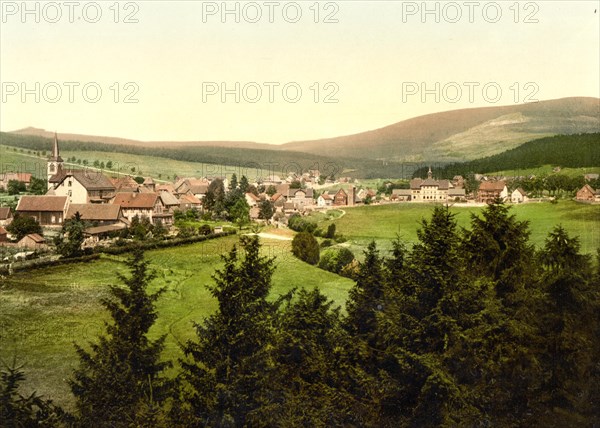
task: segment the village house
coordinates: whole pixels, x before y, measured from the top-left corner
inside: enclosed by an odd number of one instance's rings
[[[95,226],[112,225],[125,222],[127,221],[122,214],[120,205],[114,204],[70,204],[68,208],[65,220],[72,219],[76,213],[79,213],[82,220],[91,223]]]
[[[600,175],[596,173],[587,173],[589,174],[585,174],[584,177],[585,181],[589,181],[596,180],[600,177]]]
[[[37,234],[28,234],[21,239],[17,244],[18,248],[41,249],[46,248],[46,241],[41,235]]]
[[[576,200],[580,201],[593,202],[597,200],[598,199],[600,200],[598,192],[592,188],[589,184],[585,184],[581,189],[577,191],[576,196]]]
[[[192,195],[184,194],[179,197],[180,207],[178,208],[182,211],[185,211],[189,209],[200,209],[202,205],[202,204],[201,200]]]
[[[17,213],[35,218],[38,223],[42,226],[61,226],[64,220],[64,216],[68,207],[68,198],[65,196],[50,196],[46,195],[40,196],[25,195],[20,198],[16,208]]]
[[[131,221],[137,215],[139,219],[146,218],[154,225],[158,219],[165,225],[173,224],[173,214],[165,211],[163,203],[158,194],[154,193],[117,193],[111,203],[115,205],[120,205],[124,217]]]
[[[278,193],[276,193],[271,197],[271,201],[276,211],[282,211],[284,207],[285,201],[285,199],[282,194]]]
[[[115,193],[124,192],[137,192],[140,186],[134,179],[133,177],[129,176],[123,176],[125,177],[111,178],[111,182],[115,189]]]
[[[328,207],[332,205],[333,203],[334,197],[336,192],[326,191],[325,190],[317,199],[317,206],[320,207]]]
[[[517,188],[511,193],[511,197],[510,198],[511,202],[515,204],[520,203],[527,202],[529,198],[528,197],[526,192],[521,188]]]
[[[261,198],[252,193],[249,193],[249,192],[245,194],[245,199],[249,206],[252,207],[256,206],[261,202]]]
[[[501,180],[497,181],[485,181],[481,182],[477,195],[478,202],[487,203],[492,203],[495,199],[506,200],[508,197],[508,190],[505,181]]]
[[[115,188],[110,180],[99,171],[91,170],[67,170],[59,169],[59,172],[50,178],[49,185],[48,195],[67,196],[70,203],[82,204],[87,203],[94,203],[98,204],[107,203],[114,196]]]
[[[12,212],[10,207],[0,207],[0,226],[7,226],[12,222],[13,218]]]
[[[180,208],[180,201],[171,193],[167,191],[159,191],[159,195],[163,204],[165,211],[169,213],[174,213],[174,211]]]
[[[32,176],[32,173],[12,172],[8,172],[0,174],[0,189],[7,190],[8,188],[8,183],[11,181],[17,181],[25,184],[25,188],[29,188]]]
[[[411,199],[412,194],[412,190],[410,189],[393,189],[392,192],[390,199],[393,201],[403,202],[410,201]]]
[[[288,203],[292,203],[297,210],[302,211],[310,207],[314,207],[313,189],[289,189],[288,194],[286,200]]]
[[[177,195],[190,195],[195,197],[201,200],[206,196],[210,182],[207,180],[191,178],[187,178],[179,181],[175,186],[175,191]]]
[[[0,242],[7,242],[8,240],[7,236],[8,234],[5,228],[1,226],[0,227]]]
[[[339,189],[335,194],[333,200],[333,206],[354,206],[356,202],[356,191],[355,187],[351,186],[347,192],[343,189]]]
[[[156,190],[156,184],[154,180],[150,177],[146,177],[142,185],[146,188],[150,190],[151,192],[155,192]]]
[[[448,200],[451,201],[466,201],[466,190],[463,188],[456,188],[450,187],[448,190]]]

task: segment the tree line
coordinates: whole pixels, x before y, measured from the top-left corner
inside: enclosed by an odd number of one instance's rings
[[[430,218],[421,220],[417,242],[410,248],[397,238],[389,255],[381,255],[373,241],[366,250],[364,260],[357,266],[344,311],[311,285],[274,299],[271,293],[274,259],[263,256],[257,236],[244,236],[223,259],[224,267],[215,272],[210,291],[219,304],[215,313],[193,325],[197,336],[183,345],[184,356],[178,363],[178,374],[171,378],[164,373],[171,363],[160,359],[165,337],[150,341],[146,334],[158,317],[155,304],[164,290],[148,293],[147,288],[154,275],[141,251],[134,252],[128,262],[129,276],[118,275],[122,286],[111,286],[111,298],[102,302],[112,317],[105,334],[92,344],[78,346],[79,364],[69,382],[76,400],[77,414],[69,415],[42,399],[32,403],[14,391],[19,380],[16,369],[3,371],[0,408],[2,419],[15,425],[34,419],[44,426],[210,426],[214,427],[275,426],[435,427],[440,426],[597,426],[600,422],[600,261],[580,252],[579,241],[558,225],[548,234],[544,247],[538,250],[530,243],[528,222],[519,220],[499,201],[472,215],[470,229],[460,229],[448,207],[435,206]]]
[[[576,168],[581,167],[600,167],[600,133],[586,133],[584,134],[560,135],[538,139],[525,143],[513,149],[498,154],[467,162],[455,163],[437,168],[435,174],[440,178],[451,179],[457,175],[467,176],[476,173],[486,173],[500,171],[535,168],[547,165]],[[424,177],[427,173],[427,166],[414,172],[413,177]]]

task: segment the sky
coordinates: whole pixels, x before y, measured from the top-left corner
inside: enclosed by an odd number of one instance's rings
[[[119,137],[147,141],[252,141],[273,144],[346,135],[371,130],[424,114],[464,108],[517,104],[574,96],[600,97],[600,1],[459,1],[455,2],[371,1],[274,1],[256,2],[154,1],[42,2],[0,1],[0,131],[11,131],[31,126],[59,132]]]

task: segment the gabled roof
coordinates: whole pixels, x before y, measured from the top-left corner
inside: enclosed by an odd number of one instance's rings
[[[522,188],[518,188],[514,190],[513,193],[515,192],[519,192],[521,195],[526,196],[527,196],[527,194]]]
[[[150,177],[146,177],[143,182],[144,185],[148,185],[155,184],[155,181]]]
[[[193,195],[191,195],[185,194],[180,197],[180,203],[184,203],[200,205],[202,203],[201,202],[198,198]]]
[[[410,181],[410,188],[416,190],[420,189],[421,184],[423,180],[420,178],[415,178]]]
[[[479,187],[479,190],[490,191],[502,191],[506,185],[504,181],[482,181]]]
[[[448,196],[452,197],[453,196],[466,196],[466,192],[464,188],[450,188],[448,192]]]
[[[104,221],[119,220],[121,209],[120,205],[112,204],[70,204],[65,219],[71,219],[78,211],[83,220],[96,221]]]
[[[246,197],[251,199],[256,202],[260,202],[261,200],[262,199],[258,196],[250,192],[247,192],[245,195]]]
[[[410,189],[393,189],[392,191],[392,195],[401,196],[411,196],[412,192]]]
[[[45,195],[41,196],[26,195],[21,197],[16,208],[16,212],[36,212],[40,211],[49,212],[62,212],[65,210],[67,202],[67,196],[49,196]]]
[[[37,244],[40,244],[45,242],[45,239],[40,235],[36,233],[32,233],[34,234],[29,234],[22,238],[21,241],[28,238],[32,240]]]
[[[180,201],[171,193],[167,191],[161,191],[160,193],[160,197],[164,205],[167,206],[179,205]]]
[[[307,198],[312,198],[313,196],[313,189],[289,189],[288,193],[288,197],[295,197],[295,195],[299,192],[303,192]]]
[[[5,181],[16,180],[21,182],[30,183],[32,175],[31,173],[13,172],[5,172],[7,173],[0,174],[0,181]]]
[[[99,171],[89,169],[83,170],[61,170],[49,179],[49,182],[59,184],[64,181],[68,177],[72,177],[78,181],[87,190],[110,190],[114,191],[115,187],[109,178]]]
[[[138,190],[139,184],[130,176],[124,176],[126,177],[112,178],[111,180],[116,192],[128,192],[126,191],[133,192]]]
[[[91,227],[84,230],[84,234],[89,235],[99,235],[104,233],[108,233],[118,231],[126,228],[127,226],[126,225],[122,223],[118,223],[118,224],[107,225],[94,227]]]
[[[126,209],[134,208],[149,209],[153,209],[160,196],[156,193],[134,193],[122,192],[116,194],[114,199],[112,203]]]
[[[0,207],[0,220],[6,220],[12,217],[12,213],[10,207]]]
[[[7,232],[4,227],[0,226],[0,235],[6,235],[7,233]]]
[[[165,183],[167,184],[160,184],[156,186],[156,191],[166,191],[171,193],[171,194],[175,193],[175,189],[174,185],[170,183]]]

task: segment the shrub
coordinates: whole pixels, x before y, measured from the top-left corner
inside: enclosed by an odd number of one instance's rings
[[[325,252],[322,256],[319,262],[319,268],[338,274],[342,274],[341,273],[344,267],[352,263],[354,259],[354,255],[349,249],[345,248],[340,248],[336,249],[330,249]]]
[[[315,265],[319,262],[319,252],[320,252],[318,243],[314,237],[309,232],[301,232],[296,235],[292,241],[292,252],[297,258],[310,264]]]

